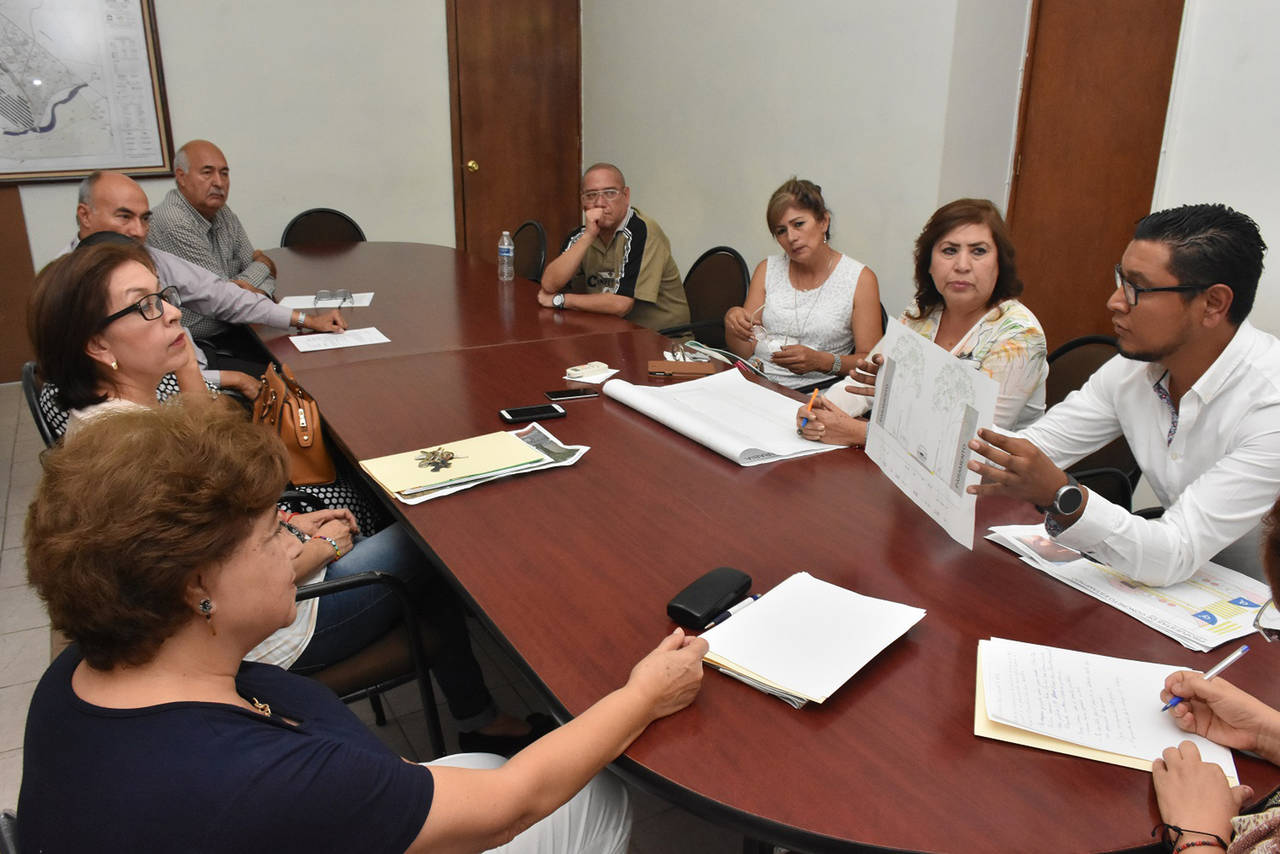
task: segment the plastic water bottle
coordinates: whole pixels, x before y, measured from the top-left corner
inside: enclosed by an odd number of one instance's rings
[[[504,230],[498,244],[498,279],[503,282],[512,281],[514,277],[514,243],[509,232]]]

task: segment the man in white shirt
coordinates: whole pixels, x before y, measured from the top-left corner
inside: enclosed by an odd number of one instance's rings
[[[1227,547],[1256,534],[1257,524],[1280,495],[1280,341],[1248,323],[1266,248],[1254,220],[1223,205],[1200,204],[1153,213],[1141,220],[1116,270],[1117,287],[1108,302],[1121,355],[1099,368],[1087,383],[1029,427],[1009,437],[984,429],[969,446],[996,465],[971,460],[969,467],[983,475],[984,483],[969,490],[978,494],[1003,494],[1033,502],[1046,513],[1046,530],[1059,543],[1090,554],[1140,582],[1160,586],[1183,581]],[[1141,518],[1074,483],[1063,470],[1119,435],[1123,435],[1165,511],[1159,519]]]

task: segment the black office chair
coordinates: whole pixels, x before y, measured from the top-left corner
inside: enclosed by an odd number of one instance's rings
[[[1087,335],[1066,342],[1048,355],[1050,369],[1046,384],[1046,406],[1051,407],[1062,400],[1071,392],[1081,387],[1094,372],[1118,353],[1116,338],[1102,335]],[[1133,494],[1141,476],[1141,472],[1125,439],[1121,436],[1073,465],[1068,471],[1084,485],[1113,503],[1131,510]]]
[[[690,312],[690,323],[661,329],[660,334],[671,337],[692,333],[701,342],[718,349],[726,348],[723,319],[728,309],[744,303],[749,282],[749,273],[745,260],[736,250],[727,246],[718,246],[704,252],[690,268],[683,281]]]
[[[546,262],[547,242],[545,229],[538,220],[527,220],[519,226],[513,234],[514,250],[514,271],[517,276],[539,283]]]
[[[331,243],[365,242],[366,237],[363,231],[351,217],[337,210],[326,208],[312,208],[297,215],[288,224],[283,231],[280,243],[281,247]]]
[[[51,425],[49,415],[43,410],[41,394],[44,385],[39,378],[35,361],[26,361],[23,366],[21,374],[21,383],[26,401],[36,425],[38,431],[46,446],[52,446],[65,427],[65,412],[62,416],[62,424],[57,430]]]
[[[390,587],[401,606],[403,623],[352,656],[325,668],[309,672],[296,671],[329,686],[346,704],[369,698],[378,727],[386,724],[386,718],[380,695],[402,684],[416,680],[426,719],[434,759],[445,754],[444,739],[429,672],[431,658],[439,641],[418,619],[406,586],[400,579],[382,572],[366,572],[344,578],[305,585],[297,590],[296,601],[302,601],[355,588],[377,584]],[[407,630],[412,625],[416,631]]]

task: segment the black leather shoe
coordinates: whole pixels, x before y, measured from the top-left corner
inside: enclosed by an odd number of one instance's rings
[[[532,728],[529,733],[517,736],[490,735],[476,732],[462,732],[458,733],[461,752],[468,753],[474,752],[495,754],[510,757],[558,726],[552,717],[542,713],[533,713],[525,718]]]

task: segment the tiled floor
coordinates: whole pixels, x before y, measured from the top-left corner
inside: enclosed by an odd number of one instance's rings
[[[25,513],[40,472],[38,456],[43,447],[17,383],[0,384],[0,497],[5,513],[0,542],[0,808],[16,808],[21,775],[23,730],[31,694],[49,659],[49,626],[42,603],[27,586],[22,537]],[[643,792],[634,791],[635,821],[631,851],[635,854],[715,854],[741,851],[741,839],[737,834],[704,821]],[[369,703],[357,703],[352,709],[392,748],[413,759],[429,754],[424,715],[415,685],[405,685],[385,697],[388,721],[385,727],[375,727]],[[473,638],[492,693],[503,708],[522,715],[539,708],[538,695],[492,638],[473,622]],[[440,710],[449,749],[456,749],[457,739],[446,709]]]

